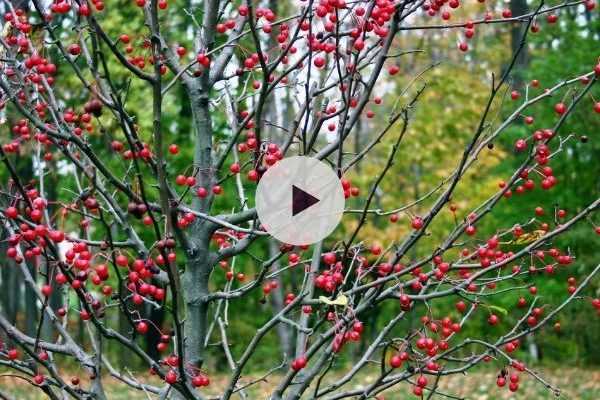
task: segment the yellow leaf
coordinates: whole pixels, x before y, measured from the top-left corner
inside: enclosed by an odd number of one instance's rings
[[[331,300],[324,296],[319,296],[319,301],[325,304],[332,305],[343,306],[347,306],[348,304],[348,299],[344,294],[340,294],[336,299],[332,300]]]
[[[518,237],[514,242],[514,244],[524,244],[533,242],[539,239],[544,236],[546,232],[542,230],[535,230],[530,233],[526,233]]]

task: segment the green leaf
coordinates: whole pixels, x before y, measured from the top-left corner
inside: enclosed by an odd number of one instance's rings
[[[508,312],[505,308],[494,305],[488,305],[488,308],[499,312],[507,316]]]

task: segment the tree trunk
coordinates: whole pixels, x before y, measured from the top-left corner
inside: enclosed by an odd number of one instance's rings
[[[281,349],[281,353],[285,355],[288,360],[293,356],[294,351],[293,346],[293,333],[288,325],[280,323],[275,326]],[[274,278],[278,284],[276,288],[270,292],[269,299],[271,303],[273,314],[274,316],[284,308],[283,285],[280,275],[278,275]],[[269,241],[270,258],[277,254],[279,250],[277,244],[274,240]],[[276,270],[280,268],[280,264],[277,260],[273,265],[273,269]]]
[[[35,337],[37,332],[38,316],[37,296],[33,290],[28,285],[24,285],[25,287],[25,305],[24,309],[25,313],[25,333],[30,336]],[[28,268],[31,275],[35,283],[37,280],[37,269],[35,265],[32,265],[33,262],[26,262],[26,267]]]
[[[49,298],[48,306],[55,312],[64,305],[65,288],[57,284],[54,278],[57,273],[58,267],[50,267],[46,261],[43,266],[53,290]],[[47,210],[50,215],[53,215],[59,207],[54,203],[58,196],[57,189],[59,186],[59,182],[57,176],[53,174],[46,177],[46,184],[44,185],[45,193],[42,193],[49,202]],[[44,312],[43,316],[42,337],[49,341],[53,341],[56,331]]]
[[[5,256],[8,244],[5,240],[7,236],[7,232],[4,227],[0,227],[0,267],[0,287],[4,288],[0,292],[0,307],[7,319],[11,324],[15,325],[16,321],[18,305],[18,300],[21,296],[18,296],[18,288],[16,268],[13,262]],[[0,343],[2,340],[0,336]]]
[[[513,72],[515,87],[520,87],[524,82],[523,72],[528,64],[528,50],[526,44],[521,50],[516,60]],[[526,24],[520,23],[514,23],[511,30],[511,38],[512,58],[519,50],[526,26]],[[510,9],[513,16],[519,16],[525,14],[529,11],[528,9],[526,0],[511,0],[510,5]]]
[[[209,293],[208,283],[212,267],[210,259],[209,247],[211,232],[206,226],[200,225],[194,232],[194,242],[197,246],[192,257],[188,259],[187,266],[182,280],[183,298],[186,312],[184,330],[184,353],[186,365],[193,365],[201,368],[204,361],[205,340],[208,327],[208,304],[205,298]]]
[[[527,344],[528,349],[531,359],[536,362],[539,361],[540,357],[540,352],[534,337],[532,334],[530,334],[525,336],[525,340]]]
[[[161,356],[158,351],[157,346],[160,342],[160,338],[161,336],[160,332],[153,328],[145,335],[146,348],[146,352],[150,355],[149,356],[155,360],[159,360]],[[162,326],[165,318],[165,312],[164,307],[158,308],[151,306],[146,310],[146,314],[153,325],[157,326],[159,328]]]
[[[119,311],[118,316],[118,332],[126,337],[130,337],[131,328],[129,322],[125,313]],[[126,352],[119,352],[118,354],[119,366],[126,367],[131,366],[130,362],[131,358]],[[122,285],[125,287],[125,283],[123,281]]]

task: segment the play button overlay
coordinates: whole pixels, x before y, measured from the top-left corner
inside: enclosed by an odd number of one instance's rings
[[[282,160],[268,169],[260,179],[256,193],[256,208],[259,220],[266,231],[281,242],[294,245],[308,245],[319,241],[331,234],[338,224],[343,214],[345,200],[342,185],[336,174],[330,166],[312,157],[294,156]]]
[[[292,185],[292,216],[295,216],[310,207],[319,202],[319,199],[313,196],[301,189],[294,185]]]

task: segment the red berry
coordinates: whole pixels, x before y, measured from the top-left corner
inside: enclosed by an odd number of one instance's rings
[[[238,163],[234,163],[230,165],[230,171],[234,174],[236,174],[240,172],[240,165]]]
[[[336,261],[336,254],[332,252],[331,252],[323,255],[323,260],[326,264],[331,265],[333,265]]]
[[[69,45],[67,49],[68,53],[74,56],[76,56],[80,54],[81,52],[81,48],[78,44],[74,43],[74,44]]]
[[[209,378],[205,375],[204,374],[200,374],[195,376],[192,378],[192,385],[196,387],[201,387],[208,386],[210,382]]]
[[[166,382],[171,385],[176,383],[178,379],[177,373],[175,371],[171,370],[169,370],[165,375],[165,382]]]
[[[302,369],[306,366],[307,362],[307,358],[305,356],[301,356],[293,360],[293,361],[291,365],[293,370],[298,371]]]
[[[142,321],[143,322],[139,322],[136,326],[136,330],[138,333],[143,335],[147,333],[148,331],[148,325],[147,323]]]
[[[16,349],[10,349],[7,354],[9,359],[12,360],[16,360],[19,356],[19,351]]]
[[[388,67],[388,72],[390,75],[394,75],[398,73],[400,69],[399,68],[399,67],[395,65],[392,65]]]
[[[491,314],[488,319],[488,323],[491,325],[495,325],[498,324],[499,320],[498,316],[494,314]]]
[[[18,215],[18,210],[14,207],[10,206],[12,207],[7,207],[4,212],[7,217],[11,219],[16,219]]]
[[[515,144],[515,150],[519,152],[525,151],[527,147],[527,143],[526,140],[522,139],[518,139]]]
[[[199,187],[196,192],[196,193],[199,198],[205,198],[208,194],[207,190],[203,187]]]
[[[461,313],[463,313],[466,309],[467,307],[464,301],[458,301],[455,306],[457,310]]]
[[[390,360],[390,366],[393,368],[398,368],[402,365],[403,361],[400,357],[399,355],[393,355]]]
[[[411,222],[411,225],[413,229],[418,230],[422,228],[424,224],[423,219],[420,217],[414,217]]]
[[[41,291],[44,296],[49,297],[52,292],[52,287],[49,285],[47,284],[42,286]]]

